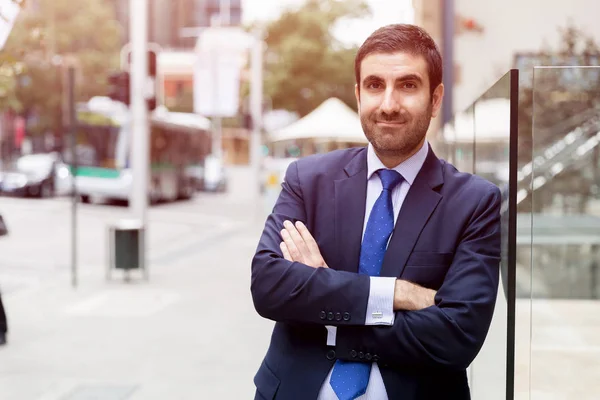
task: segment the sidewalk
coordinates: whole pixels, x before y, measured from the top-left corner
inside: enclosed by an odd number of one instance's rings
[[[0,349],[0,400],[66,400],[241,399],[252,398],[254,392],[253,377],[266,350],[272,325],[258,316],[253,308],[250,292],[250,263],[262,226],[256,222],[243,225],[218,238],[198,244],[197,250],[189,249],[171,263],[163,257],[150,266],[150,282],[135,279],[127,285],[116,272],[112,282],[106,282],[103,265],[89,266],[81,272],[79,289],[72,290],[68,277],[63,276],[29,291],[18,291],[5,298],[10,327],[8,345]]]

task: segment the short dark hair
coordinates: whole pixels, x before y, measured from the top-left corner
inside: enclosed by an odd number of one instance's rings
[[[435,42],[425,30],[417,26],[409,24],[391,24],[378,29],[369,36],[359,49],[355,58],[355,70],[356,82],[360,91],[360,73],[362,60],[368,55],[374,53],[386,53],[405,52],[415,56],[421,56],[426,60],[428,67],[428,72],[431,94],[442,82],[443,76],[442,57],[438,47]]]

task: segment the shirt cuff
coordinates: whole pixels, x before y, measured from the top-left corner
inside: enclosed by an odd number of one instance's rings
[[[337,327],[335,326],[328,326],[330,325],[326,326],[327,332],[327,346],[334,346],[336,345]]]
[[[370,288],[366,314],[365,319],[365,325],[393,325],[395,315],[393,310],[393,306],[396,278],[392,277],[370,277]]]

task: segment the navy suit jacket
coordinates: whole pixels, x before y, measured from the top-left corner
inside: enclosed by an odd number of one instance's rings
[[[256,399],[316,399],[321,386],[336,359],[369,362],[377,361],[390,399],[470,399],[466,370],[481,348],[491,323],[498,286],[501,243],[500,214],[501,195],[498,187],[479,177],[458,171],[450,164],[437,158],[431,149],[402,206],[379,275],[403,279],[437,290],[434,306],[418,311],[396,311],[394,326],[364,326],[370,283],[369,276],[357,274],[365,210],[367,179],[367,148],[353,148],[303,158],[289,165],[281,193],[271,214],[267,220],[252,265],[251,291],[255,308],[262,317],[276,321],[268,351],[255,377]],[[285,219],[304,222],[314,237],[329,268],[316,268],[283,259],[279,246],[281,239],[280,232]],[[335,347],[326,345],[326,325],[338,326]]]

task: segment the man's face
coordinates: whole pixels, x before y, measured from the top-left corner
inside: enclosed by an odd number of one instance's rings
[[[360,82],[355,91],[362,126],[366,137],[380,156],[409,157],[423,144],[431,118],[437,116],[443,95],[443,85],[439,85],[431,96],[426,60],[422,57],[400,52],[395,53],[371,53],[363,59],[361,65]]]

